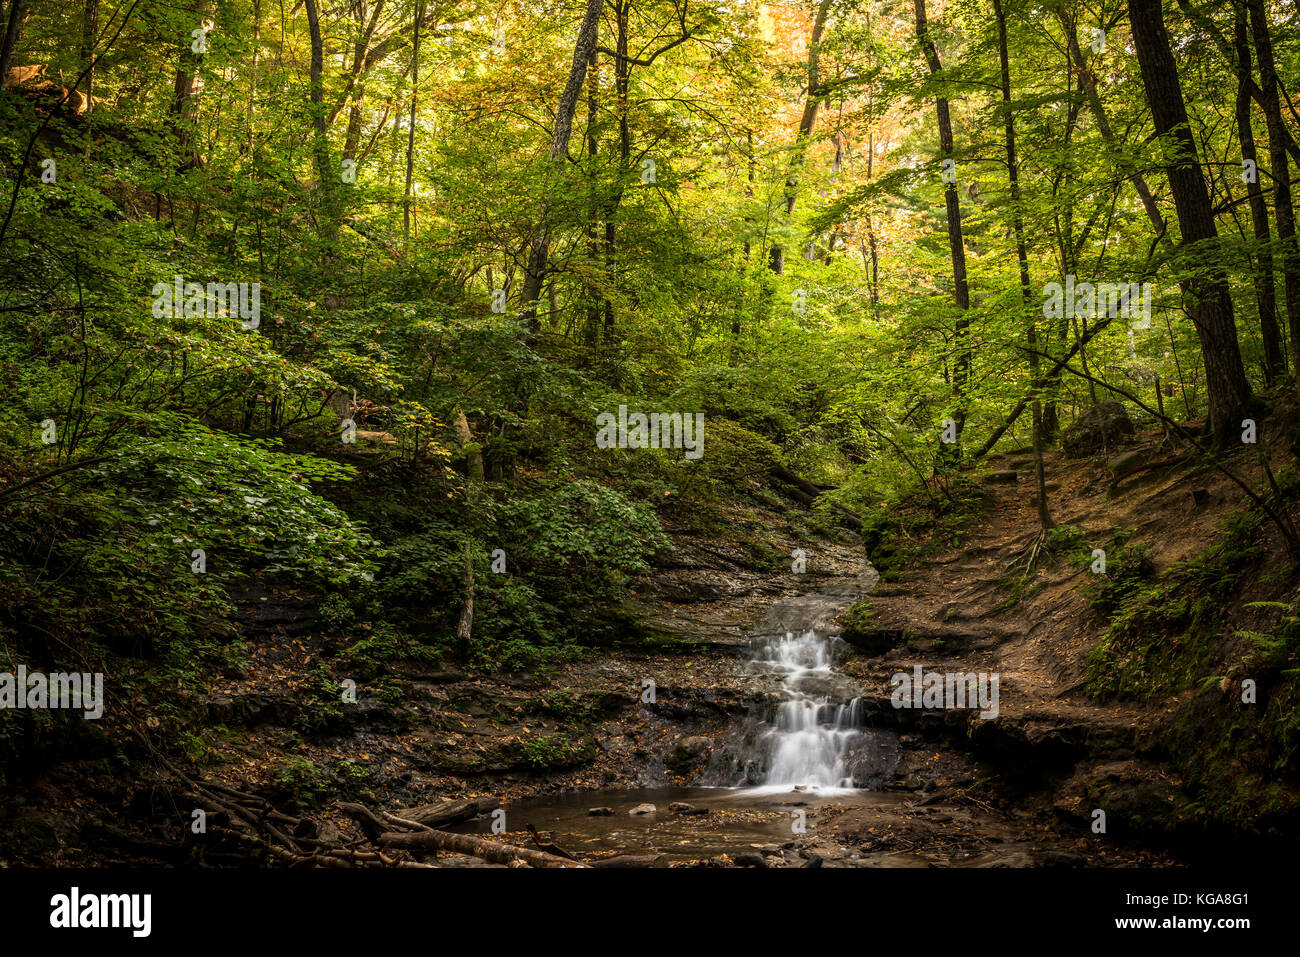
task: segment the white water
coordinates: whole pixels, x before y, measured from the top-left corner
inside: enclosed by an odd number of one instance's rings
[[[787,697],[779,706],[772,726],[762,740],[768,754],[767,773],[763,787],[784,792],[796,787],[808,790],[851,789],[854,784],[846,769],[846,754],[860,735],[859,701],[856,697],[846,704],[833,704],[829,698],[801,690],[802,685],[822,683],[832,674],[834,637],[826,637],[812,630],[769,641],[763,646],[755,663],[785,674],[782,685]]]

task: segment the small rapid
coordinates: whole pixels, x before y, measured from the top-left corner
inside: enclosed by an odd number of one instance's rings
[[[778,705],[772,724],[760,740],[766,751],[766,774],[761,786],[775,790],[804,789],[812,790],[851,789],[855,786],[847,767],[848,756],[861,737],[862,714],[860,698],[837,702],[823,691],[833,686],[835,654],[840,638],[809,630],[798,633],[788,632],[782,637],[774,637],[761,644],[754,662],[757,667],[783,674],[782,686],[786,699]]]

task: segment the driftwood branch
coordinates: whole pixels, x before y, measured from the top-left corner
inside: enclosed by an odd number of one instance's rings
[[[410,833],[392,832],[380,834],[375,842],[382,847],[407,850],[450,851],[477,857],[488,862],[508,865],[520,860],[531,867],[587,867],[588,865],[529,848],[522,848],[471,835],[430,830]]]

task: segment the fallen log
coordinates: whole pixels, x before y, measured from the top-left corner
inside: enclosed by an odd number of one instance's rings
[[[404,850],[447,851],[469,855],[489,862],[508,865],[516,861],[521,861],[533,867],[588,867],[585,863],[567,860],[541,851],[505,844],[471,835],[434,831],[423,831],[412,833],[387,832],[379,835],[375,842],[381,846]]]
[[[811,483],[779,464],[769,468],[768,474],[782,484],[781,491],[806,507],[812,508],[817,497],[831,489]],[[861,524],[861,516],[838,503],[831,503],[832,507],[845,518],[856,524],[857,529]]]
[[[489,813],[501,805],[495,798],[476,798],[465,800],[453,800],[406,809],[397,809],[393,813],[402,819],[435,829],[473,819],[482,814]]]

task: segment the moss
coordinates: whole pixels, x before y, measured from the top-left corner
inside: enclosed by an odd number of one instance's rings
[[[947,486],[948,498],[929,498],[917,491],[901,502],[887,502],[863,515],[861,532],[865,554],[886,581],[898,581],[904,568],[923,555],[936,554],[961,545],[970,530],[977,525],[976,519],[988,508],[988,493],[976,483],[964,478],[953,478]]]
[[[855,637],[869,634],[875,630],[876,613],[873,608],[873,603],[871,597],[866,597],[854,602],[842,615],[842,634]]]
[[[1149,582],[1155,567],[1149,551],[1140,545],[1120,550],[1106,576],[1088,585],[1090,604],[1112,614],[1110,628],[1089,659],[1088,690],[1095,695],[1145,699],[1187,690],[1206,674],[1214,673],[1213,653],[1223,612],[1245,576],[1256,567],[1263,552],[1256,542],[1258,527],[1237,517],[1231,520],[1221,539],[1195,559],[1175,566],[1162,578]]]
[[[1109,629],[1089,659],[1088,690],[1098,696],[1168,701],[1182,695],[1170,727],[1157,745],[1195,799],[1193,813],[1203,822],[1269,835],[1289,832],[1300,817],[1300,795],[1296,788],[1300,742],[1300,670],[1296,667],[1300,641],[1300,620],[1295,603],[1256,602],[1244,609],[1271,608],[1281,621],[1273,628],[1229,629],[1226,624],[1248,579],[1259,569],[1263,555],[1256,525],[1243,516],[1233,516],[1220,539],[1200,555],[1150,582],[1135,574],[1124,584],[1110,583],[1100,595],[1116,601]],[[1242,701],[1244,679],[1254,681],[1255,702]]]
[[[529,766],[536,768],[559,768],[570,767],[591,761],[596,756],[596,746],[590,738],[574,739],[559,733],[536,736],[520,742],[522,760]]]

